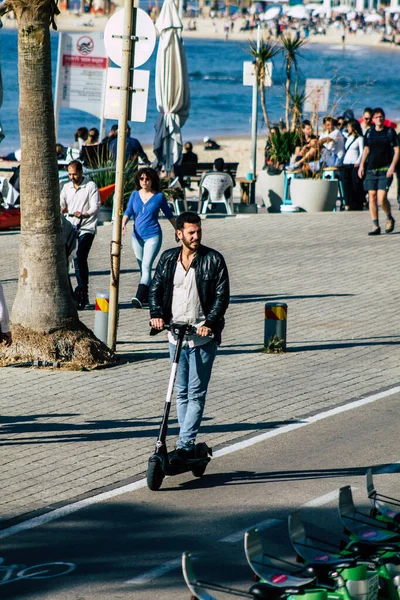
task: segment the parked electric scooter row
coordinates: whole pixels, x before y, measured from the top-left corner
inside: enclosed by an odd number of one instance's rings
[[[369,515],[355,508],[350,486],[341,488],[339,494],[339,515],[344,527],[342,539],[339,544],[332,543],[332,536],[322,539],[306,528],[298,512],[291,514],[288,521],[290,541],[296,554],[292,560],[277,558],[267,552],[272,540],[268,540],[268,530],[253,528],[246,532],[244,542],[247,561],[258,581],[248,592],[197,579],[192,556],[187,553],[183,553],[182,566],[185,580],[192,594],[192,600],[218,600],[211,592],[219,592],[225,597],[232,596],[262,600],[368,600],[400,600],[400,501],[378,493],[375,489],[371,469],[366,473],[367,494],[372,506]]]

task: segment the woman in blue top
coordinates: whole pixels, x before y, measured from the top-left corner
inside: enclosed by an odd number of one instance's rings
[[[138,171],[135,177],[135,183],[136,189],[131,195],[122,220],[122,235],[125,235],[128,221],[133,217],[134,223],[132,238],[132,247],[140,268],[141,277],[139,286],[136,295],[132,299],[132,303],[135,308],[141,308],[148,300],[149,287],[151,280],[151,272],[153,263],[162,246],[162,232],[158,220],[160,209],[170,221],[174,228],[176,228],[175,219],[164,195],[160,191],[160,180],[157,172],[151,168],[143,168]]]

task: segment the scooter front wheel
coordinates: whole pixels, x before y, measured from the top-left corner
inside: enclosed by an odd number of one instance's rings
[[[161,460],[156,457],[149,459],[147,471],[146,475],[148,488],[152,491],[158,491],[162,484],[164,477],[164,472]]]

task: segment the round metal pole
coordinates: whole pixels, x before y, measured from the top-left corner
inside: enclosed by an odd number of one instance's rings
[[[136,32],[136,17],[138,0],[124,0],[125,15],[123,33],[120,92],[120,111],[118,123],[117,153],[116,160],[116,177],[115,182],[113,235],[111,243],[111,271],[109,317],[107,344],[111,349],[115,351],[117,334],[119,281],[120,273],[121,241],[121,230],[123,206],[124,171],[125,166],[126,132],[129,110],[129,106],[132,93],[134,56],[134,43],[132,39]]]
[[[252,174],[253,181],[256,177],[256,170],[257,148],[257,123],[258,101],[258,85],[256,75],[254,79],[252,98],[252,118],[251,141],[251,150],[250,171]],[[257,27],[257,52],[260,48],[260,37],[261,33],[260,24]]]
[[[264,339],[264,347],[267,349],[271,349],[271,347],[276,346],[281,351],[286,351],[287,316],[287,304],[282,302],[274,302],[270,301],[265,303]]]
[[[95,309],[94,332],[96,337],[104,343],[107,343],[108,322],[109,312],[109,292],[102,292],[96,294]]]

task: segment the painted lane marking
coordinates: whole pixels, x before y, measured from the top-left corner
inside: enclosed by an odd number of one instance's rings
[[[158,567],[152,569],[132,579],[125,582],[127,584],[139,585],[143,585],[148,583],[153,580],[181,567],[182,562],[182,558],[180,556],[179,558],[169,561]]]
[[[82,509],[139,489],[146,487],[146,478],[136,482],[105,492],[87,498],[81,501],[75,502],[64,506],[37,517],[32,518],[0,531],[0,539],[5,538],[59,519],[69,515]],[[400,392],[400,386],[398,386],[377,394],[351,402],[342,406],[317,414],[302,422],[291,425],[287,425],[232,445],[215,452],[214,456],[218,458],[251,446],[278,435],[284,434],[294,430],[330,417],[374,402]]]
[[[249,528],[247,528],[240,531],[234,533],[218,541],[220,542],[225,543],[235,543],[244,539],[244,535]],[[253,527],[261,529],[267,529],[284,522],[282,519],[273,519],[271,518],[258,523],[252,526]]]

